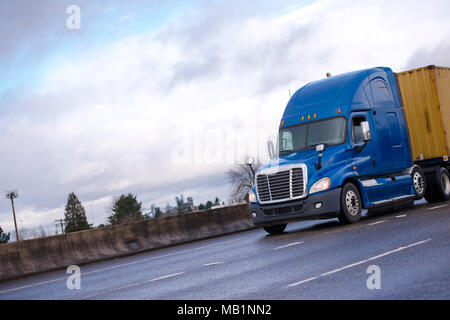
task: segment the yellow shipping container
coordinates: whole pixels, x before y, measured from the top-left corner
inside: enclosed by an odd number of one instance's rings
[[[402,96],[410,136],[413,160],[424,160],[448,156],[450,149],[450,68],[430,66],[422,68],[406,71],[397,74],[400,89]]]

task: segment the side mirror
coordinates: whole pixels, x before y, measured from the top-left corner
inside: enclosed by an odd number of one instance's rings
[[[246,156],[245,159],[245,164],[248,165],[253,165],[254,163],[254,158],[251,156]]]
[[[255,171],[252,165],[254,164],[254,158],[251,156],[246,156],[245,160],[245,164],[250,168],[252,174],[253,180],[254,182],[255,178]]]
[[[362,123],[361,121],[361,127],[363,139],[364,142],[367,142],[371,140],[371,133],[369,123],[367,121],[363,121]]]
[[[275,157],[275,152],[273,142],[269,140],[267,143],[268,148],[269,158],[271,159]]]

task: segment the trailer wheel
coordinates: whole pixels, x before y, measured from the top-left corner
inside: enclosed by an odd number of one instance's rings
[[[427,188],[425,195],[426,200],[431,203],[435,202],[446,201],[450,199],[450,175],[448,171],[444,168],[440,168],[434,176],[430,177],[429,184],[430,187]]]
[[[423,198],[425,195],[427,186],[426,185],[426,179],[424,174],[420,167],[416,166],[412,170],[411,174],[411,178],[412,178],[415,195],[415,200],[419,200]]]
[[[265,231],[269,233],[270,234],[279,234],[283,233],[287,225],[288,224],[278,224],[280,225],[275,225],[271,226],[263,227]]]
[[[341,211],[339,217],[338,217],[341,223],[346,224],[354,223],[359,221],[361,216],[362,208],[362,202],[360,194],[358,190],[355,185],[351,183],[346,183],[343,188],[341,195]]]

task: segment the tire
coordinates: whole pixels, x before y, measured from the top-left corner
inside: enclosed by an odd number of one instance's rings
[[[275,225],[271,226],[263,227],[266,232],[270,234],[279,234],[283,233],[287,225],[288,224],[278,224],[280,225]]]
[[[346,224],[356,223],[360,220],[362,209],[362,202],[360,194],[358,190],[355,185],[351,183],[344,184],[341,194],[341,211],[339,217],[338,217],[341,223]]]
[[[427,186],[426,182],[426,178],[421,168],[417,166],[415,166],[412,171],[411,174],[411,178],[412,178],[415,195],[415,200],[419,200],[422,199],[425,195]]]
[[[431,176],[429,182],[429,186],[426,191],[425,195],[425,199],[430,203],[445,201],[450,200],[450,175],[448,171],[444,168],[440,168],[435,175]]]
[[[430,203],[438,202],[437,196],[436,196],[434,183],[430,183],[430,181],[427,182],[429,182],[427,187],[426,192],[424,197],[427,202]]]
[[[450,175],[447,169],[446,169],[442,167],[438,172],[437,176],[436,187],[436,197],[438,201],[446,201],[450,200]]]

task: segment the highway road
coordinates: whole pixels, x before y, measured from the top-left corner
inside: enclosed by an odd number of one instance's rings
[[[156,250],[132,256],[81,266],[80,289],[68,289],[66,270],[51,272],[0,283],[0,299],[182,299],[193,300],[212,299],[216,300],[253,299],[450,299],[450,203],[430,204],[423,202],[408,210],[372,216],[364,216],[358,224],[341,226],[336,220],[305,221],[290,224],[284,234],[269,237],[261,228]]]

